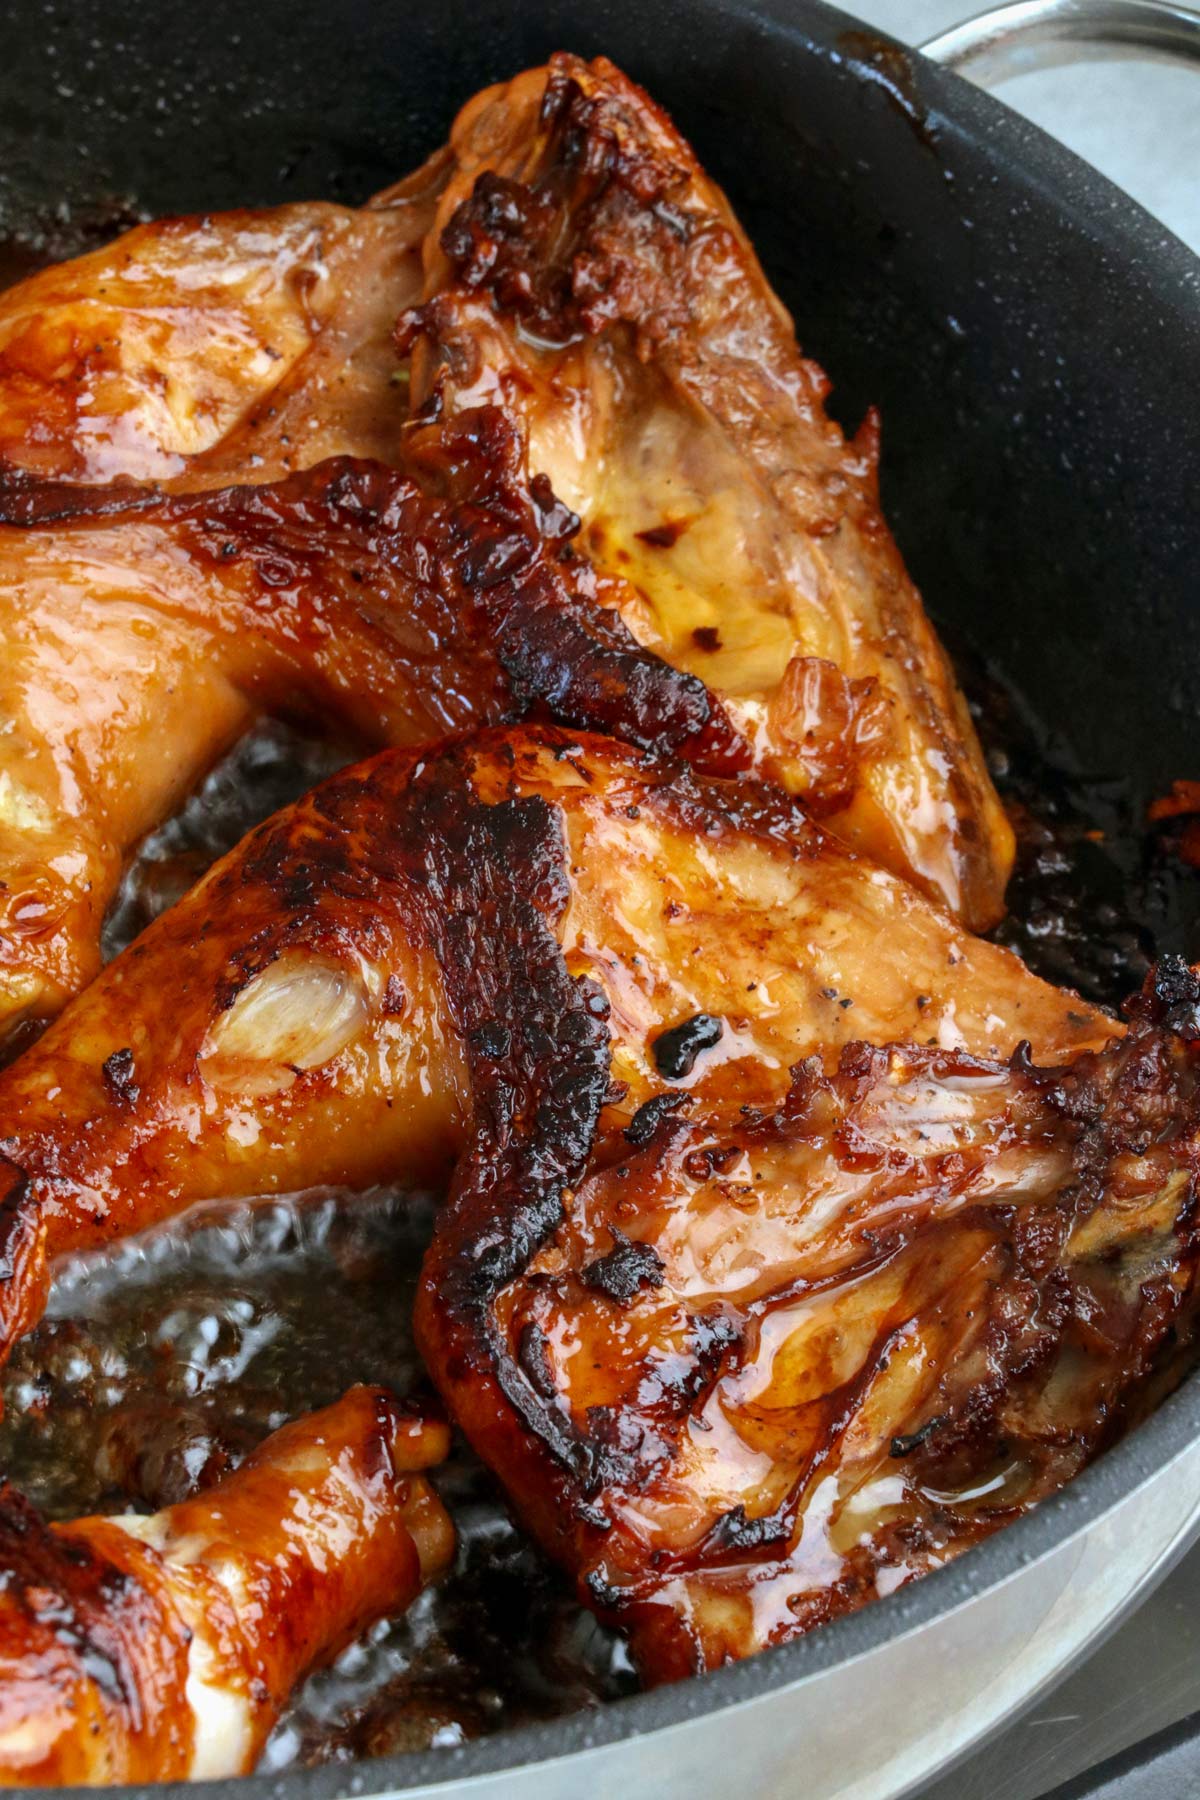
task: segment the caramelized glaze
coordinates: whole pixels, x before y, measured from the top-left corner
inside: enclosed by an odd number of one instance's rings
[[[1130,1034],[1062,1069],[1037,1069],[1023,1044],[1007,1064],[940,1050],[847,1044],[832,1075],[815,1056],[797,1065],[783,1104],[732,1123],[704,1105],[657,1117],[593,1176],[570,1164],[554,1210],[538,1202],[535,1181],[504,1191],[517,1158],[544,1169],[550,1116],[531,1102],[516,1110],[528,1142],[494,1147],[488,1182],[463,1170],[436,1228],[417,1303],[418,1342],[455,1418],[505,1485],[523,1521],[575,1578],[581,1598],[626,1631],[645,1679],[677,1679],[777,1644],[935,1568],[1053,1492],[1159,1395],[1193,1331],[1198,1260],[1193,1198],[1200,1165],[1200,976],[1169,958],[1134,1007]],[[560,1107],[572,1070],[561,1064],[552,1083]],[[502,1257],[493,1247],[503,1218],[512,1229]]]
[[[337,1181],[359,1186],[403,1168],[416,1180],[444,1176],[463,1147],[471,1088],[462,1034],[447,989],[446,915],[477,934],[471,951],[502,989],[517,949],[467,881],[529,882],[530,926],[548,914],[571,975],[593,981],[612,1037],[612,1117],[622,1119],[661,1085],[653,1050],[660,1033],[701,1012],[723,1018],[722,1038],[697,1060],[685,1084],[725,1111],[784,1092],[793,1060],[855,1040],[886,1042],[912,1037],[1003,1056],[1024,1038],[1047,1060],[1103,1043],[1116,1026],[1099,1011],[1036,980],[1014,956],[974,939],[896,878],[857,860],[776,789],[700,780],[672,760],[544,727],[485,733],[432,752],[390,752],[341,774],[259,828],[106,970],[0,1079],[0,1151],[7,1160],[0,1315],[6,1346],[40,1314],[49,1257],[128,1232],[203,1198]],[[439,856],[446,859],[446,900],[432,903]]]
[[[584,519],[583,550],[618,585],[612,597],[640,641],[703,680],[720,696],[764,772],[782,781],[853,843],[982,930],[999,918],[1013,851],[1012,833],[991,785],[967,709],[878,508],[878,422],[872,415],[849,443],[824,410],[828,380],[798,352],[791,323],[726,202],[661,109],[602,57],[589,64],[565,54],[471,100],[450,135],[454,166],[426,244],[426,301],[402,322],[399,344],[413,355],[413,402],[435,411],[501,400],[528,420],[532,465]]]
[[[211,1491],[152,1515],[89,1518],[49,1527],[11,1486],[0,1488],[0,1781],[10,1785],[74,1785],[225,1776],[250,1771],[295,1681],[379,1616],[406,1608],[427,1581],[444,1572],[453,1552],[453,1527],[427,1481],[415,1473],[446,1455],[447,1428],[403,1413],[382,1389],[355,1388],[334,1406],[282,1428]]]
[[[34,273],[0,295],[0,470],[74,482],[153,481],[191,489],[238,481],[269,480],[337,454],[393,458],[406,409],[392,382],[396,366],[388,344],[396,313],[419,293],[421,240],[431,223],[439,182],[437,161],[357,211],[320,202],[162,220],[137,227],[88,255]]]
[[[587,1606],[628,1635],[647,1680],[670,1679],[776,1643],[924,1573],[1057,1488],[1172,1382],[1193,1329],[1200,979],[1168,957],[1130,1008],[1130,1029],[963,929],[994,920],[1013,847],[963,703],[877,509],[877,422],[846,444],[734,219],[667,120],[610,65],[560,58],[466,108],[449,151],[359,214],[328,206],[160,223],[0,302],[0,559],[10,560],[10,705],[22,729],[0,783],[8,1021],[35,1025],[96,972],[102,919],[127,854],[262,709],[307,712],[358,739],[403,743],[534,712],[571,728],[500,729],[353,767],[259,829],[157,923],[0,1080],[0,1320],[5,1348],[39,1316],[54,1255],[103,1244],[206,1198],[407,1174],[451,1183],[423,1269],[417,1326],[428,1366],[473,1445]],[[106,1439],[106,1479],[137,1494],[180,1483],[165,1512],[46,1526],[13,1489],[0,1495],[7,1657],[0,1776],[27,1782],[221,1774],[252,1767],[295,1681],[448,1564],[452,1531],[432,1488],[406,1472],[444,1454],[446,1433],[361,1390],[251,1454],[214,1437],[202,1459],[186,1416],[172,1457],[170,1417]],[[325,1753],[431,1739],[403,1681],[325,1741]],[[416,297],[416,247],[424,236],[424,303],[401,322],[422,415],[408,426],[387,350],[390,313]],[[732,780],[750,764],[803,798]],[[840,846],[813,813],[901,877]]]
[[[348,1195],[235,1209],[213,1207],[161,1234],[67,1268],[50,1318],[14,1357],[3,1437],[6,1464],[57,1516],[126,1505],[123,1494],[159,1508],[218,1476],[285,1413],[323,1405],[347,1382],[381,1377],[406,1392],[417,1373],[407,1314],[429,1228],[430,1207],[407,1196],[365,1202]],[[461,1444],[437,1481],[459,1529],[461,1548],[455,1573],[387,1628],[372,1633],[298,1693],[267,1748],[267,1769],[449,1743],[575,1709],[627,1691],[631,1678],[619,1643],[582,1611],[513,1526],[484,1473]],[[1007,927],[1043,972],[1069,970],[1097,999],[1112,1000],[1134,975],[1150,928],[1172,942],[1175,914],[1161,916],[1162,884],[1178,864],[1142,864],[1141,807],[1112,794],[1110,783],[1067,782],[1024,735],[1012,706],[997,690],[984,689],[983,727],[998,769],[1021,818],[1020,914]],[[306,787],[328,767],[327,751],[265,726],[215,775],[181,818],[149,842],[127,882],[111,926],[111,948],[118,951],[259,817]],[[657,1113],[689,1120],[687,1090],[663,1082],[663,1105],[642,1108],[630,1133],[646,1149]],[[1084,918],[1100,922],[1086,946],[1076,936]],[[1181,887],[1172,905],[1187,918],[1187,895]],[[1118,915],[1122,898],[1138,911]]]
[[[181,802],[202,773],[261,710],[305,711],[369,742],[413,743],[458,726],[536,711],[670,749],[684,748],[717,769],[735,762],[729,727],[701,683],[645,652],[594,594],[587,567],[560,555],[575,522],[524,469],[521,437],[508,417],[485,408],[444,428],[408,433],[399,467],[335,457],[283,481],[189,495],[24,481],[0,490],[0,620],[5,642],[0,701],[11,723],[0,751],[0,1032],[52,1014],[97,971],[101,923],[132,845]]]

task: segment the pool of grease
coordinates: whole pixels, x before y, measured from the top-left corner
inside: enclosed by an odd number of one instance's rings
[[[1017,833],[1017,858],[1007,893],[1008,916],[990,936],[1016,951],[1040,975],[1059,986],[1073,987],[1090,1000],[1113,1009],[1142,982],[1155,957],[1169,951],[1200,960],[1200,873],[1180,854],[1184,819],[1151,827],[1146,814],[1154,795],[1141,791],[1124,771],[1082,768],[1063,739],[1040,726],[1006,682],[964,653],[956,657],[996,785]]]
[[[420,1394],[424,1383],[409,1326],[417,1270],[430,1227],[433,1198],[396,1189],[355,1196],[333,1191],[196,1209],[185,1219],[108,1252],[71,1259],[61,1267],[47,1318],[16,1350],[6,1383],[1,1460],[26,1491],[50,1516],[168,1504],[216,1478],[287,1418],[329,1403],[355,1381],[382,1382],[401,1394]],[[450,1577],[396,1621],[382,1623],[301,1689],[267,1746],[264,1766],[270,1769],[451,1743],[597,1703],[635,1686],[622,1645],[579,1608],[509,1520],[487,1475],[461,1444],[436,1476],[459,1533],[458,1559]]]
[[[5,1380],[0,1465],[50,1517],[167,1505],[216,1479],[284,1420],[331,1402],[356,1381],[380,1382],[407,1396],[426,1386],[411,1336],[412,1298],[435,1199],[397,1187],[361,1196],[335,1190],[205,1207],[114,1249],[68,1260],[60,1267],[45,1322],[16,1348]],[[491,1479],[460,1441],[435,1478],[456,1522],[460,1545],[453,1574],[394,1623],[383,1623],[300,1689],[266,1749],[264,1766],[271,1769],[447,1744],[596,1704],[637,1687],[622,1644],[574,1602],[565,1584],[510,1522]],[[252,826],[345,761],[346,751],[269,723],[251,733],[171,822],[148,839],[126,877],[104,931],[104,952],[112,957]]]

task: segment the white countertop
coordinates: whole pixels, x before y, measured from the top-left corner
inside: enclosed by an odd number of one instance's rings
[[[1200,253],[1200,67],[1173,67],[1144,61],[1092,62],[1075,67],[1054,69],[1013,79],[995,88],[996,96],[1021,111],[1102,170]],[[981,11],[989,0],[838,0],[844,8],[903,41],[916,44]]]

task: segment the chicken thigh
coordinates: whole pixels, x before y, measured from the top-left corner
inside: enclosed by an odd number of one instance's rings
[[[423,1275],[417,1318],[423,1352],[461,1428],[501,1479],[522,1520],[576,1579],[581,1597],[627,1633],[644,1679],[671,1680],[747,1656],[857,1607],[942,1564],[1058,1489],[1178,1380],[1195,1326],[1199,1242],[1195,1214],[1200,1168],[1200,980],[1182,964],[1162,964],[1125,1037],[1062,1068],[1037,1068],[1024,1046],[1006,1062],[931,1048],[846,1046],[831,1074],[813,1057],[799,1062],[783,1104],[728,1122],[704,1104],[643,1107],[603,1167],[563,1194],[558,1222],[502,1260],[495,1249],[505,1201],[517,1217],[540,1156],[529,1106],[521,1180],[499,1201],[483,1155],[440,1219]],[[492,1144],[503,1169],[517,1162],[513,1145]]]
[[[539,483],[525,479],[520,433],[504,412],[487,408],[406,436],[398,467],[338,457],[276,483],[191,494],[42,483],[0,497],[0,701],[8,726],[0,740],[0,1039],[24,1021],[49,1018],[97,972],[102,921],[132,845],[163,819],[260,710],[302,711],[368,742],[415,742],[471,721],[490,722],[533,710],[688,752],[718,768],[738,761],[733,733],[702,685],[639,647],[615,614],[597,601],[587,566],[562,552],[574,522]]]
[[[444,155],[359,210],[318,203],[162,220],[135,228],[97,252],[39,272],[0,295],[0,488],[48,478],[82,483],[155,482],[191,489],[229,482],[268,480],[340,453],[392,460],[407,412],[390,341],[396,316],[421,290],[421,247],[447,167]]]

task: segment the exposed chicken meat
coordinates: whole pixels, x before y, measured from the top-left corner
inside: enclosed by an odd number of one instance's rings
[[[359,1387],[332,1406],[276,1431],[239,1469],[208,1492],[150,1516],[96,1517],[48,1527],[14,1488],[0,1484],[0,1783],[20,1786],[109,1784],[234,1775],[250,1771],[295,1682],[381,1616],[401,1611],[448,1566],[453,1550],[453,1526],[422,1471],[446,1455],[449,1428],[402,1411],[384,1390]]]
[[[391,1178],[440,1179],[461,1153],[472,1104],[467,1042],[445,971],[464,959],[481,969],[500,1004],[535,926],[543,956],[592,981],[615,1081],[605,1122],[617,1126],[666,1085],[705,1103],[706,1115],[735,1121],[743,1104],[772,1105],[786,1093],[790,1063],[858,1041],[918,1040],[979,1055],[1008,1055],[1022,1038],[1047,1062],[1104,1044],[1117,1027],[1106,1016],[1034,978],[1012,954],[974,939],[903,883],[857,859],[776,789],[700,779],[674,762],[604,740],[531,727],[487,734],[426,752],[388,752],[335,778],[261,827],[100,976],[0,1080],[0,1151],[13,1165],[2,1213],[7,1281],[0,1280],[0,1343],[9,1344],[40,1312],[48,1257],[139,1228],[200,1198]],[[497,907],[522,902],[521,929]]]
[[[878,508],[875,418],[849,444],[824,410],[827,379],[798,353],[792,327],[725,200],[664,114],[609,63],[558,55],[548,65],[474,97],[457,119],[451,145],[455,163],[426,246],[426,303],[403,321],[399,343],[413,354],[413,402],[444,410],[499,399],[522,410],[530,425],[531,465],[586,522],[581,545],[601,569],[629,584],[610,597],[640,640],[714,689],[751,742],[760,767],[799,793],[842,834],[982,930],[999,918],[1014,845],[953,676]]]
[[[426,1359],[469,1439],[499,1474],[522,1519],[577,1578],[583,1598],[628,1630],[643,1676],[662,1681],[717,1666],[792,1637],[936,1567],[1059,1488],[1170,1384],[1195,1323],[1200,1163],[1200,978],[1181,963],[1162,965],[1128,1036],[1061,1069],[1035,1068],[1024,1047],[1006,1064],[928,1048],[846,1046],[833,1075],[806,1059],[782,1105],[730,1124],[706,1109],[643,1109],[607,1165],[571,1192],[577,1168],[564,1170],[558,1208],[537,1201],[537,1172],[555,1148],[544,1141],[544,1094],[563,1106],[562,1074],[545,1070],[542,1085],[507,1071],[520,1125],[506,1137],[483,1125],[473,1167],[442,1216],[425,1269],[416,1320]]]

